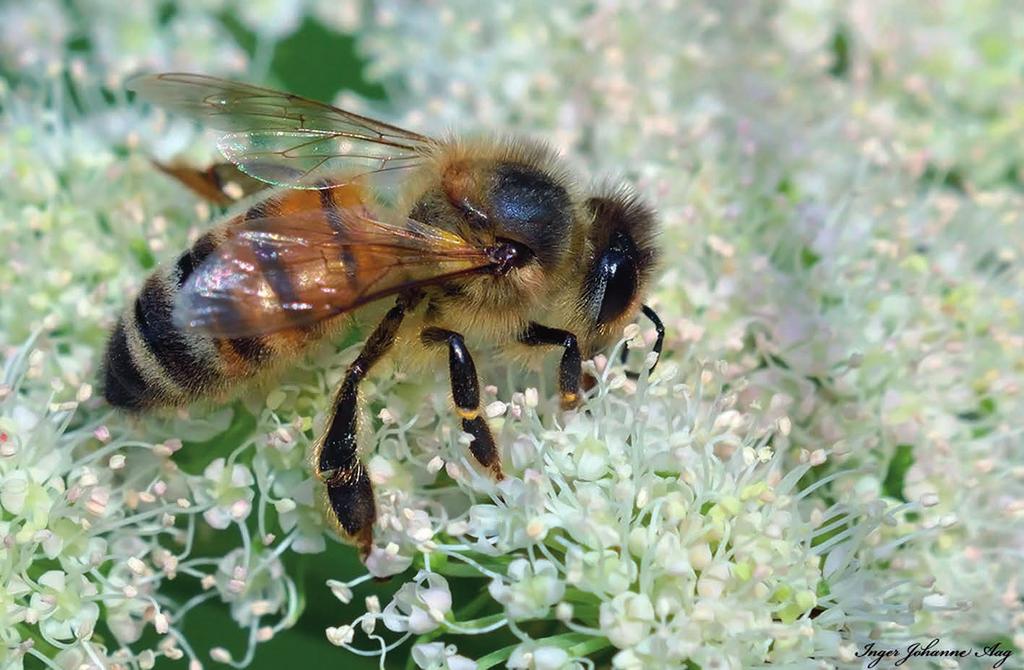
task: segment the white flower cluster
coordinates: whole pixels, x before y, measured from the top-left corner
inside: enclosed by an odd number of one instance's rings
[[[782,422],[775,446],[789,462],[811,461],[813,478],[823,482],[839,465],[859,473],[823,483],[815,498],[895,505],[920,503],[926,508],[881,529],[881,544],[916,535],[918,540],[894,552],[888,571],[938,587],[914,631],[966,647],[997,638],[1024,654],[1024,610],[1018,576],[1024,553],[1024,467],[1016,424],[1021,413],[1022,199],[1019,190],[1019,130],[1019,53],[1005,48],[1019,31],[1020,14],[1009,4],[995,3],[985,10],[957,0],[924,6],[882,2],[654,3],[640,13],[621,3],[523,3],[482,14],[457,1],[435,8],[398,0],[378,5],[378,17],[364,39],[377,71],[403,93],[404,122],[431,129],[436,122],[466,128],[525,127],[550,136],[594,170],[631,176],[663,211],[665,247],[675,250],[656,295],[677,360],[724,359],[729,377],[749,381],[736,408]],[[835,457],[820,463],[822,449],[832,449]]]
[[[0,211],[5,266],[0,278],[0,342],[5,360],[0,387],[0,647],[1,667],[152,667],[160,657],[189,659],[195,669],[205,654],[190,647],[184,629],[187,613],[207,602],[224,602],[250,641],[240,654],[217,648],[211,656],[243,665],[257,646],[293,624],[299,613],[299,593],[279,559],[285,551],[322,551],[324,532],[301,519],[317,513],[312,499],[295,502],[271,493],[287,478],[311,489],[302,449],[292,454],[293,434],[302,426],[281,426],[269,412],[256,421],[261,439],[253,440],[251,428],[223,450],[180,468],[183,445],[209,441],[234,425],[238,413],[229,408],[205,413],[200,421],[187,415],[140,421],[113,414],[95,396],[93,386],[104,340],[118,312],[166,245],[184,246],[185,227],[168,225],[168,220],[204,222],[211,213],[187,200],[140,156],[120,159],[98,131],[118,112],[79,117],[56,108],[44,111],[31,91],[0,90],[0,170],[7,176]],[[209,556],[202,545],[211,540],[211,529],[228,529],[234,536],[223,556]],[[122,114],[118,125],[142,132],[149,121]],[[281,531],[270,531],[268,507],[291,504],[276,517]],[[302,485],[288,487],[290,495],[301,495]]]
[[[42,378],[59,379],[58,363],[39,349],[20,349],[6,361],[0,388],[0,577],[0,661],[4,668],[19,668],[28,656],[50,667],[153,667],[158,658],[190,659],[194,667],[201,667],[181,628],[190,609],[215,597],[230,605],[237,624],[251,628],[256,639],[265,640],[292,624],[297,613],[297,594],[278,558],[289,542],[273,543],[273,537],[249,539],[245,523],[252,494],[252,477],[242,465],[232,465],[233,479],[223,478],[224,458],[214,460],[204,477],[192,477],[178,470],[171,456],[183,447],[179,439],[153,444],[112,434],[107,425],[76,420],[79,404],[90,402],[91,385],[82,383],[71,401],[54,402],[54,392],[33,382]],[[220,521],[226,510],[241,533],[244,547],[217,559],[192,556],[199,533],[196,516]],[[197,580],[202,592],[185,604],[177,603],[160,590],[170,580]],[[135,648],[149,626],[159,639],[155,647]],[[114,636],[102,643],[95,637],[100,624]],[[231,658],[225,650],[218,650],[221,658]]]
[[[789,472],[771,445],[783,422],[762,425],[756,416],[734,410],[738,397],[709,366],[688,383],[679,378],[679,367],[670,361],[637,384],[602,359],[591,369],[601,380],[585,411],[564,416],[564,425],[548,425],[541,419],[553,410],[535,390],[513,396],[491,419],[511,445],[510,476],[497,486],[471,470],[458,440],[444,438],[447,427],[384,439],[375,460],[392,462],[378,483],[387,498],[401,481],[402,507],[386,510],[392,553],[418,552],[425,568],[382,610],[375,604],[353,623],[327,631],[332,643],[368,654],[352,643],[360,628],[386,652],[410,637],[419,635],[413,658],[423,668],[488,667],[503,660],[511,668],[581,668],[587,656],[606,652],[620,668],[683,667],[690,661],[704,667],[741,668],[756,663],[793,663],[810,657],[848,664],[874,622],[911,623],[912,607],[927,592],[873,570],[894,548],[878,544],[881,523],[896,523],[892,513],[922,509],[919,504],[892,511],[882,503],[823,505],[811,495],[824,481],[802,490],[799,480],[830,455],[824,450]],[[507,626],[521,641],[493,652],[475,666],[431,639],[439,633],[482,634]],[[491,579],[485,593],[500,609],[499,613],[460,620],[446,577],[466,577],[467,570]],[[407,510],[429,508],[445,480],[454,480],[465,496],[445,495],[445,504],[422,524]],[[433,477],[400,472],[399,454],[413,461],[442,460]],[[556,620],[560,631],[537,638],[526,633],[526,622]],[[347,602],[357,581],[333,585],[337,594]],[[387,645],[376,622],[403,636]],[[436,455],[413,446],[440,442]],[[630,334],[635,346],[645,346],[634,325]]]

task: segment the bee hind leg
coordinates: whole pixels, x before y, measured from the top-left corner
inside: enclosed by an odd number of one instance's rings
[[[204,200],[216,205],[226,206],[269,187],[269,185],[245,174],[231,163],[215,163],[204,169],[198,169],[182,165],[164,163],[154,160],[154,166],[177,181]]]
[[[560,362],[558,379],[562,409],[570,409],[578,404],[581,378],[581,356],[576,336],[569,331],[547,327],[537,323],[530,323],[518,338],[521,343],[532,346],[559,346],[565,348]]]
[[[369,554],[373,541],[372,528],[376,518],[373,488],[365,468],[358,455],[357,432],[358,402],[358,385],[374,365],[391,347],[406,311],[415,306],[417,299],[402,296],[369,336],[361,352],[348,368],[333,403],[333,412],[326,431],[316,446],[315,462],[317,475],[326,485],[329,504],[342,530],[356,542],[364,562]]]
[[[430,327],[421,331],[421,340],[426,344],[447,344],[449,352],[449,367],[452,397],[458,413],[462,420],[463,430],[474,437],[469,449],[478,462],[491,471],[496,480],[500,480],[504,477],[501,467],[499,454],[493,436],[485,418],[480,413],[480,398],[478,377],[473,360],[466,346],[462,335],[453,331]]]

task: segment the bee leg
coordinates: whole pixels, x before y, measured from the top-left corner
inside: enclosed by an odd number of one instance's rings
[[[657,337],[653,349],[654,353],[658,354],[658,358],[648,372],[653,372],[660,359],[665,336],[665,328],[661,320],[655,311],[650,307],[645,304],[641,306],[641,310],[646,317],[652,322],[655,327]],[[623,347],[620,357],[622,363],[626,362],[628,355],[628,347]],[[627,371],[627,377],[634,379],[639,379],[639,374],[633,371]]]
[[[559,386],[562,409],[570,409],[578,404],[581,376],[581,356],[576,336],[569,331],[547,327],[536,323],[530,323],[518,338],[521,343],[533,346],[560,346],[564,348],[564,352],[560,362],[559,373]]]
[[[463,430],[474,437],[469,449],[479,463],[490,470],[498,481],[503,478],[499,455],[493,436],[484,417],[480,415],[480,401],[479,384],[474,362],[466,346],[462,335],[456,332],[433,327],[421,331],[421,340],[426,344],[447,344],[449,352],[449,367],[452,396],[457,412],[461,418]]]
[[[358,399],[358,385],[374,365],[392,346],[398,329],[407,311],[413,307],[418,299],[402,296],[369,336],[361,352],[348,368],[333,403],[333,412],[326,431],[318,443],[315,458],[317,476],[325,482],[330,506],[342,529],[357,542],[363,560],[367,557],[372,546],[372,528],[376,518],[373,489],[366,470],[358,456],[357,433]]]
[[[665,335],[665,328],[663,323],[655,311],[645,303],[640,307],[645,316],[651,321],[655,328],[657,336],[652,350],[658,355],[659,359],[662,352]],[[651,370],[652,372],[658,361],[655,361],[655,366],[652,366]]]
[[[245,174],[231,163],[215,163],[204,170],[183,166],[166,164],[154,160],[153,164],[160,170],[180,183],[203,199],[213,204],[227,206],[247,196],[269,187],[269,185]]]

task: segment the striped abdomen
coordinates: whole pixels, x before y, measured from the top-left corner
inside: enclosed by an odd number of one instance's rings
[[[233,386],[267,369],[271,364],[285,361],[301,354],[328,330],[322,326],[285,329],[268,335],[234,338],[220,338],[179,329],[171,319],[176,297],[185,282],[200,265],[226,238],[232,225],[245,218],[288,216],[297,212],[321,211],[322,219],[314,224],[331,227],[338,207],[359,196],[350,186],[318,191],[291,190],[255,205],[243,215],[220,225],[204,235],[171,266],[158,269],[148,278],[134,302],[126,308],[109,338],[102,373],[103,394],[112,405],[131,410],[143,410],[156,407],[183,405],[199,399],[223,393]],[[288,293],[289,287],[279,280],[273,288],[279,295]],[[255,249],[254,256],[263,260]]]

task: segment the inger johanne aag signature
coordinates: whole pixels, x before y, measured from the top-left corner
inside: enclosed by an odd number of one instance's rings
[[[1000,641],[980,648],[944,648],[939,646],[941,642],[937,637],[925,644],[915,642],[904,648],[896,648],[876,647],[874,642],[869,643],[861,650],[854,654],[859,658],[871,659],[865,667],[870,668],[877,668],[883,660],[891,660],[894,667],[903,666],[909,659],[933,659],[950,658],[955,659],[978,658],[987,658],[992,660],[991,668],[1001,668],[1007,659],[1013,654],[1013,650],[1002,647]]]

